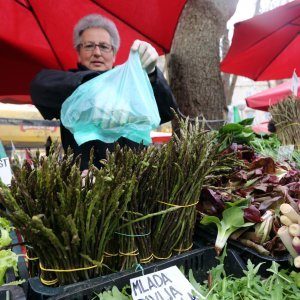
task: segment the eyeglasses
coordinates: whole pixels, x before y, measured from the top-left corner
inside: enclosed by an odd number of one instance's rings
[[[91,52],[95,50],[97,46],[98,48],[99,46],[100,51],[104,53],[109,53],[113,50],[113,46],[105,43],[101,43],[97,44],[93,42],[90,42],[86,43],[79,44],[83,49],[83,50],[87,52]]]

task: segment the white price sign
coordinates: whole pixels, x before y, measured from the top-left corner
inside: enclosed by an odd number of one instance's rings
[[[10,164],[8,156],[4,158],[0,159],[0,177],[3,183],[7,185],[10,185],[11,183],[12,176]]]
[[[142,276],[130,279],[131,288],[132,292],[132,296],[134,300],[188,300],[206,299],[202,296],[195,292],[193,287],[178,268],[177,266],[173,266],[163,270]]]

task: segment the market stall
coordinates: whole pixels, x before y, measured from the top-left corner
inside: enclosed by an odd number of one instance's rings
[[[34,168],[30,167],[28,161],[12,164],[14,175],[10,188],[1,183],[0,202],[8,211],[1,211],[1,215],[10,220],[21,234],[24,240],[30,278],[26,281],[29,298],[45,299],[51,296],[61,299],[90,299],[97,293],[101,297],[108,296],[125,299],[173,294],[184,293],[201,297],[217,295],[222,292],[222,285],[218,279],[223,273],[234,276],[232,281],[226,280],[232,291],[240,292],[237,283],[245,285],[244,293],[270,293],[274,279],[280,284],[277,293],[299,297],[300,290],[297,286],[298,267],[297,237],[290,228],[298,227],[299,211],[297,205],[300,173],[298,161],[283,161],[273,154],[273,158],[262,151],[277,147],[274,140],[255,135],[251,127],[252,120],[244,120],[237,124],[226,124],[218,131],[206,131],[200,122],[193,125],[181,120],[181,136],[173,135],[169,142],[159,147],[150,147],[141,152],[118,149],[108,157],[103,169],[98,170],[91,167],[83,179],[77,163],[73,164],[71,154],[60,157],[59,149],[54,149],[48,158],[33,153],[31,158]],[[184,285],[171,286],[167,281],[179,280],[173,268],[184,266],[184,274],[189,281]],[[214,290],[204,284],[208,270],[212,270]],[[165,289],[159,289],[153,278],[165,278]],[[290,245],[280,232],[287,228]],[[291,205],[294,211],[294,220],[290,223],[284,219],[290,219]],[[243,274],[247,269],[252,279],[247,286],[247,278]],[[150,282],[153,294],[145,294]],[[131,284],[131,292],[122,288]],[[224,262],[224,269],[220,269],[219,262]],[[294,264],[289,263],[292,255],[295,259]],[[282,284],[286,280],[290,281],[289,285]]]

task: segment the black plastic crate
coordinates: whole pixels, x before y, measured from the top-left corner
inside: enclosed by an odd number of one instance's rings
[[[115,285],[120,289],[130,284],[130,279],[136,277],[143,275],[141,271],[127,271],[88,280],[81,282],[55,288],[43,286],[38,277],[29,279],[29,287],[28,298],[31,299],[41,300],[48,299],[70,299],[77,300],[90,299],[97,294],[105,290],[109,290]],[[203,247],[200,249],[195,249],[186,253],[175,256],[165,261],[151,264],[149,266],[145,266],[143,272],[147,274],[167,268],[175,265],[179,267],[183,267],[186,275],[191,268],[197,281],[202,282],[207,279],[208,271],[219,263],[218,261],[213,247]],[[241,277],[245,268],[244,264],[234,250],[229,250],[225,262],[225,269],[228,274],[231,274],[237,277]]]
[[[253,249],[249,247],[245,246],[239,242],[234,240],[228,239],[227,244],[227,250],[230,249],[234,250],[246,266],[249,259],[254,265],[258,265],[260,263],[264,263],[260,266],[258,274],[263,277],[267,277],[271,274],[267,271],[271,266],[273,261],[277,262],[280,266],[280,268],[287,269],[293,268],[289,254],[281,256],[270,256],[262,255]],[[215,244],[216,236],[216,230],[210,226],[205,226],[200,224],[196,226],[194,238],[194,244],[200,247],[207,246],[212,246]]]
[[[26,280],[29,276],[26,262],[25,260],[24,254],[21,247],[22,247],[21,243],[23,243],[23,240],[20,234],[16,230],[12,230],[10,233],[10,236],[12,240],[12,244],[15,245],[12,247],[12,251],[16,253],[18,255],[20,255],[18,261],[18,269],[19,277]]]
[[[6,285],[8,286],[1,286],[0,289],[0,299],[11,300],[25,300],[27,299],[25,295],[24,290],[19,286],[12,286]]]

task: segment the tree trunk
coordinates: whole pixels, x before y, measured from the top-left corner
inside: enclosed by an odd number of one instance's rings
[[[224,88],[225,96],[225,103],[226,107],[230,105],[231,104],[234,91],[237,80],[238,77],[236,75],[227,73],[221,73]],[[221,48],[221,59],[222,61],[225,57],[230,47],[230,43],[228,35],[229,33],[227,28],[226,28],[222,37],[220,46]],[[227,113],[226,115],[226,120],[227,118]],[[225,112],[227,111],[226,109]]]
[[[176,98],[181,113],[193,117],[203,115],[206,120],[223,120],[223,111],[226,105],[224,90],[219,67],[220,63],[219,46],[219,42],[226,26],[226,22],[234,13],[238,0],[188,0],[181,16],[174,38],[171,51],[168,57],[168,69],[170,84]]]

